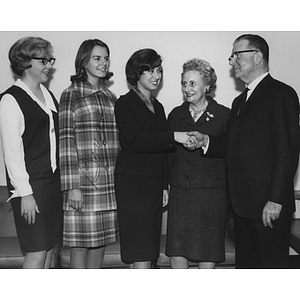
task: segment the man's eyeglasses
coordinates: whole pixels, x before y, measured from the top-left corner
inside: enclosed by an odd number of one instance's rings
[[[235,60],[239,58],[240,58],[240,54],[243,53],[254,52],[258,52],[258,50],[252,49],[250,50],[245,50],[237,51],[233,52],[231,56],[227,59],[230,61],[233,59]]]
[[[42,60],[40,61],[44,64],[42,65],[47,65],[48,63],[48,62],[52,65],[54,64],[56,59],[54,58],[48,58],[42,57],[44,58],[36,57],[31,57],[31,59],[40,60]]]

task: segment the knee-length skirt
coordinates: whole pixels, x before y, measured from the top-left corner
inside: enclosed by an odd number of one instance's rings
[[[43,179],[36,182],[31,183],[33,190],[33,195],[38,207],[40,213],[36,213],[36,219],[34,224],[29,224],[21,215],[21,197],[11,199],[12,206],[15,220],[16,228],[21,250],[26,253],[29,252],[35,252],[49,250],[57,244],[62,243],[63,221],[62,196],[59,178],[58,176],[52,179],[51,182]]]
[[[160,240],[161,233],[162,213],[163,183],[163,177],[139,176],[124,174],[116,174],[116,178],[115,182],[118,216],[120,233],[121,255],[122,262],[128,263],[144,261],[151,261],[157,259],[159,254]]]
[[[106,211],[85,212],[69,211],[64,211],[64,219],[63,242],[65,246],[74,247],[91,248],[95,248],[104,246],[107,244],[112,243],[118,240],[119,231],[118,227],[117,212],[116,210],[110,210]]]
[[[225,259],[225,230],[227,211],[227,201],[225,188],[190,189],[188,190],[177,187],[171,187],[168,208],[167,233],[166,256],[181,256],[186,258],[191,261],[202,262],[223,262]]]

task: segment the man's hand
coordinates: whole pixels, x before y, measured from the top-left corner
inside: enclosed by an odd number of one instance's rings
[[[268,201],[265,206],[263,210],[262,217],[262,221],[265,227],[270,226],[268,227],[273,228],[272,221],[276,221],[280,216],[281,208],[282,210],[282,205],[271,201]]]
[[[197,131],[192,131],[187,133],[191,138],[193,137],[196,144],[196,148],[206,147],[208,142],[208,136]],[[189,146],[186,147],[189,148]]]
[[[163,190],[163,203],[162,207],[164,207],[168,204],[169,196],[169,191],[167,190]]]
[[[174,132],[174,137],[175,141],[182,144],[186,147],[190,148],[194,147],[194,149],[196,148],[196,144],[197,142],[195,137],[193,136],[189,136],[187,132]]]

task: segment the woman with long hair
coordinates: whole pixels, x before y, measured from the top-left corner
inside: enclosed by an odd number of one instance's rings
[[[104,257],[106,244],[117,241],[118,235],[118,230],[114,183],[114,175],[115,163],[119,148],[118,132],[115,120],[114,107],[117,98],[107,87],[107,81],[113,74],[109,72],[110,58],[110,52],[108,47],[103,41],[96,39],[84,41],[79,48],[75,61],[76,74],[71,77],[72,84],[62,93],[60,102],[59,115],[60,156],[61,176],[61,184],[64,195],[63,207],[64,211],[64,226],[63,237],[64,245],[71,247],[71,268],[101,268]]]

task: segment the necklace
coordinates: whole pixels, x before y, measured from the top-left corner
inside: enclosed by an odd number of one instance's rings
[[[190,104],[190,110],[192,117],[195,120],[193,121],[197,121],[201,115],[205,112],[208,105],[208,102],[206,102],[206,104],[204,108],[197,110],[195,110]]]

